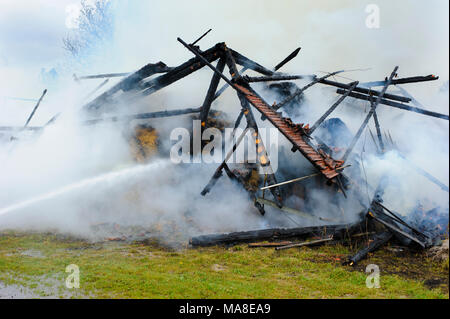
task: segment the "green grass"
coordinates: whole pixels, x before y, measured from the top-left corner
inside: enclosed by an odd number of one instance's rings
[[[431,277],[447,276],[447,292],[441,288],[428,289],[421,278],[410,278],[400,270],[397,275],[390,265],[384,272],[382,261],[387,257],[401,262],[401,258],[393,256],[384,256],[385,252],[378,253],[365,264],[375,263],[379,257],[381,274],[381,289],[366,289],[365,280],[364,263],[357,269],[341,265],[341,261],[349,252],[348,248],[338,245],[275,251],[269,248],[260,248],[252,249],[244,245],[228,248],[217,247],[171,251],[158,247],[139,244],[110,243],[93,245],[82,241],[58,239],[55,235],[43,234],[20,234],[11,232],[0,235],[0,281],[6,284],[17,284],[34,289],[46,277],[56,278],[62,283],[58,293],[64,294],[65,267],[70,264],[77,264],[80,269],[80,285],[79,296],[93,296],[99,298],[448,298],[448,265],[436,264],[422,256],[420,269],[426,268]],[[30,249],[39,250],[46,258],[24,256],[22,252]],[[404,264],[406,269],[411,266]]]

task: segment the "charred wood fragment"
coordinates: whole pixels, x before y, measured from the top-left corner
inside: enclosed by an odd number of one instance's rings
[[[155,64],[149,63],[134,73],[130,75],[99,96],[89,103],[83,107],[88,110],[97,109],[104,105],[108,103],[113,95],[120,90],[124,91],[128,91],[132,89],[136,88],[137,84],[144,79],[154,74],[164,72],[170,70],[163,62],[159,62]]]
[[[168,72],[156,78],[141,84],[138,89],[141,89],[143,95],[149,95],[173,83],[198,70],[202,68],[206,65],[205,61],[209,63],[214,61],[220,57],[223,43],[218,43],[213,47],[198,54],[198,50],[194,49],[187,44],[189,50],[195,50],[197,56],[176,67],[173,68]]]
[[[391,83],[393,85],[401,84],[414,83],[428,81],[438,80],[439,76],[432,75],[428,75],[426,76],[418,76],[403,78],[397,79],[393,79]],[[361,85],[367,87],[384,86],[386,82],[387,81],[372,81],[374,82],[369,82],[361,83]]]
[[[174,110],[158,111],[159,112],[142,113],[130,115],[124,115],[108,117],[97,119],[93,119],[82,122],[83,125],[92,125],[103,122],[110,122],[125,121],[156,118],[176,116],[195,113],[199,113],[203,108],[187,108],[185,109]]]
[[[325,79],[320,79],[320,83],[332,86],[339,87],[337,88],[348,90],[350,87],[350,85]],[[366,94],[370,96],[373,96],[378,97],[381,93],[380,91],[373,90],[361,87],[356,87],[352,90],[359,93],[361,93]],[[411,99],[407,97],[391,94],[387,93],[383,93],[383,97],[387,99],[403,102],[407,103],[411,101]]]
[[[203,246],[226,245],[238,244],[258,240],[269,240],[293,238],[305,238],[309,236],[324,236],[333,235],[333,238],[338,239],[343,238],[349,233],[360,230],[360,223],[354,224],[344,224],[321,226],[302,227],[294,228],[278,228],[255,230],[251,231],[235,232],[223,234],[215,234],[198,236],[190,238],[190,244],[195,247]]]
[[[242,77],[248,82],[260,82],[279,81],[285,81],[301,79],[311,77],[311,75],[275,75],[271,76],[267,76],[255,77],[246,76]]]
[[[298,243],[286,245],[284,246],[276,247],[275,250],[281,250],[288,249],[296,247],[311,246],[322,244],[333,240],[333,236],[330,236],[330,237],[317,240],[302,242],[303,243]]]
[[[37,103],[33,109],[26,122],[24,126],[25,127],[27,127],[29,123],[33,117],[42,100],[47,92],[47,89],[45,89],[42,94]]]
[[[220,81],[220,76],[216,73],[214,73],[206,96],[202,106],[202,110],[200,116],[201,123],[202,127],[205,127],[209,111],[211,107],[212,102],[213,102],[218,85]],[[219,72],[223,72],[225,65],[225,58],[221,57],[219,60],[216,67]]]
[[[393,236],[392,232],[386,231],[387,232],[380,233],[373,236],[372,240],[368,245],[368,246],[364,248],[359,251],[354,255],[348,258],[348,260],[344,263],[352,266],[356,264],[360,261],[367,257],[368,254],[377,250],[386,244]]]
[[[410,106],[392,101],[384,99],[380,99],[380,104],[382,104],[394,107],[401,109],[410,111],[421,114],[438,118],[446,120],[449,120],[449,115],[447,115],[423,109],[416,107]],[[348,94],[351,97],[362,100],[369,101],[371,100],[371,96],[363,94],[352,92]],[[336,92],[339,94],[346,94],[348,90],[338,89]]]
[[[242,66],[267,76],[271,76],[275,73],[272,71],[257,63],[237,52],[231,49],[230,49],[233,56],[237,64],[241,65]]]
[[[275,66],[274,70],[277,71],[283,66],[291,60],[296,57],[301,49],[301,47],[300,47],[296,49],[283,60],[278,64]]]
[[[345,94],[341,97],[324,113],[311,127],[309,133],[312,134],[320,125],[336,108],[353,90],[358,84],[360,82],[356,81],[351,84],[349,89],[346,94]]]

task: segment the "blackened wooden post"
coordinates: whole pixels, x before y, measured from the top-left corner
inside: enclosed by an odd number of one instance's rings
[[[320,125],[336,108],[353,90],[358,84],[360,82],[356,81],[351,86],[347,93],[338,99],[311,127],[308,134],[312,134]]]
[[[307,89],[312,86],[329,77],[335,75],[339,73],[344,72],[344,70],[340,70],[342,71],[338,71],[330,73],[322,77],[318,78],[316,78],[311,82],[305,86],[301,88],[296,90],[293,94],[289,96],[284,100],[278,104],[272,107],[276,110],[282,107],[291,101],[297,96],[301,94]]]
[[[47,92],[47,89],[45,89],[42,94],[40,98],[32,111],[27,120],[24,126],[25,127],[27,127],[29,123],[34,115],[41,102],[43,98]]]
[[[373,115],[377,106],[385,93],[392,80],[396,74],[397,70],[398,70],[398,66],[396,66],[390,76],[382,90],[375,101],[375,102],[371,101],[371,108],[367,116],[351,142],[349,147],[347,149],[341,160],[346,161],[360,137],[368,122]]]
[[[382,137],[380,126],[377,114],[375,110],[374,109],[373,116],[373,117],[377,134],[377,136],[381,150],[382,154],[385,150],[385,148],[384,143]]]
[[[285,59],[275,66],[274,70],[277,71],[283,66],[291,60],[296,57],[301,49],[301,47],[300,47],[296,49],[292,52],[292,53],[288,55]]]
[[[379,103],[380,104],[386,105],[404,110],[413,112],[424,115],[442,119],[449,120],[449,116],[441,113],[430,111],[417,107],[410,106],[400,103],[382,98]],[[353,98],[367,101],[371,101],[371,96],[369,95],[353,92],[348,95]],[[341,94],[346,94],[347,90],[341,89],[337,89],[336,93]]]
[[[206,127],[206,122],[211,105],[214,99],[215,94],[219,83],[220,81],[220,76],[216,73],[214,73],[206,96],[202,106],[202,110],[200,116],[202,129]],[[219,72],[223,72],[225,65],[225,58],[223,57],[219,59],[219,60],[216,67]]]

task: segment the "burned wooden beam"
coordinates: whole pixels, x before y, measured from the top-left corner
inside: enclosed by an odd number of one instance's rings
[[[217,92],[214,97],[213,101],[217,99],[229,86],[228,82],[227,84],[226,82]],[[244,67],[239,71],[239,75],[241,75],[247,70],[249,69],[245,67]]]
[[[306,159],[328,179],[330,180],[340,174],[335,170],[342,165],[342,161],[338,161],[333,159],[326,154],[315,149],[309,142],[308,125],[303,126],[303,123],[299,124],[295,124],[290,118],[285,118],[281,116],[281,112],[277,112],[264,101],[248,84],[242,83],[244,84],[235,84],[249,102],[266,118],[270,121],[272,125],[278,129],[293,145],[293,151],[299,150]]]
[[[210,63],[207,58],[204,57],[205,53],[201,53],[197,50],[194,48],[190,46],[180,38],[178,36],[177,40],[184,45],[187,49],[193,53],[196,57],[191,60],[199,59],[203,65],[207,65],[209,67],[217,74],[227,83],[232,87],[237,90],[238,90],[234,84],[221,72]],[[226,44],[222,43],[216,45],[216,49],[220,49],[219,48],[223,51],[225,45]],[[219,47],[217,46],[220,45]]]
[[[238,71],[235,59],[231,52],[229,48],[225,45],[224,48],[225,55],[226,59],[226,63],[229,69],[230,74],[232,78],[232,81],[235,82],[239,79],[241,78],[239,71]]]
[[[246,135],[249,128],[247,127],[238,138],[233,147],[229,150],[224,159],[217,169],[216,168],[215,172],[211,178],[208,183],[204,188],[201,193],[202,196],[205,196],[212,188],[216,183],[218,179],[222,176],[222,171],[226,165],[226,163],[232,155],[242,141],[245,136]]]
[[[268,185],[278,184],[273,170],[271,164],[270,159],[268,155],[265,147],[259,132],[257,124],[250,107],[249,103],[243,94],[238,92],[238,97],[241,103],[247,122],[249,128],[253,129],[252,136],[256,149],[257,162],[258,162],[264,173],[267,178]],[[282,200],[281,193],[279,187],[274,187],[270,189],[273,196],[278,207],[282,207]]]
[[[372,206],[373,208],[373,205],[377,205],[381,207],[384,211],[388,212],[391,216],[390,217],[392,218],[398,223],[406,227],[411,230],[417,235],[428,238],[430,238],[429,236],[423,233],[414,227],[413,227],[408,224],[398,215],[386,207],[380,202],[376,200],[374,200],[372,204]],[[377,213],[379,213],[383,212],[383,214],[385,214],[384,212],[379,210],[377,210]]]
[[[368,122],[373,115],[375,111],[378,104],[379,104],[387,89],[390,84],[390,82],[393,78],[398,70],[398,66],[396,66],[392,72],[387,82],[383,88],[381,92],[379,92],[375,101],[371,100],[371,108],[365,119],[360,127],[357,132],[343,156],[341,160],[345,162],[359,139]]]
[[[317,240],[309,241],[300,243],[290,244],[284,246],[276,247],[275,250],[281,250],[288,249],[296,247],[311,246],[322,244],[333,240],[333,236],[330,236],[330,237]]]
[[[294,228],[279,228],[263,229],[250,231],[236,232],[221,234],[217,234],[203,235],[191,238],[189,242],[193,247],[223,245],[229,245],[250,242],[257,240],[269,240],[295,238],[304,238],[308,236],[315,236],[320,235],[324,237],[331,234],[336,239],[343,238],[348,233],[352,233],[355,231],[360,229],[360,223],[354,223],[350,224],[340,224],[321,226],[302,227]]]
[[[231,49],[230,49],[233,56],[237,64],[238,64],[244,67],[247,67],[247,69],[250,69],[267,76],[272,76],[274,73],[274,71],[268,69],[257,63],[237,52]]]
[[[283,242],[278,242],[260,243],[249,243],[248,246],[250,248],[270,248],[284,246],[291,244],[293,243],[290,241],[281,241]]]
[[[194,46],[196,44],[202,39],[211,31],[213,30],[211,28],[208,30],[203,34],[196,40],[192,43],[189,45]]]
[[[374,122],[377,134],[378,141],[380,148],[381,152],[383,153],[385,150],[384,143],[382,138],[380,126],[377,113],[376,110],[374,110],[373,115]]]
[[[205,51],[202,51],[200,56],[204,59],[202,59],[197,56],[178,66],[174,68],[170,71],[156,78],[144,83],[140,84],[138,89],[142,90],[142,94],[146,96],[150,95],[163,88],[173,83],[202,68],[206,65],[205,61],[209,63],[213,62],[221,56],[221,51],[224,43],[218,43],[213,47]]]
[[[344,70],[340,70],[340,71],[333,72],[319,78],[315,77],[313,81],[301,88],[296,90],[294,93],[281,102],[272,107],[276,110],[282,107],[291,101],[297,96],[301,94],[307,89],[312,86],[322,81],[331,76],[335,75],[339,73],[344,72]]]
[[[105,78],[122,77],[127,76],[131,74],[130,72],[125,72],[127,73],[114,73],[102,74],[92,75],[82,76],[78,76],[75,74],[73,74],[74,80],[77,81],[87,79],[94,79]]]
[[[421,114],[442,119],[447,120],[449,120],[449,115],[444,114],[426,110],[416,107],[410,106],[392,101],[391,101],[384,99],[380,99],[380,104],[382,104],[390,106],[404,110],[410,111]],[[349,96],[358,99],[368,101],[372,98],[368,95],[361,94],[353,92],[349,94]],[[339,94],[346,94],[347,90],[339,89],[336,92]]]
[[[202,106],[202,110],[200,116],[201,123],[202,127],[205,127],[209,111],[211,107],[212,102],[213,102],[218,85],[220,81],[220,76],[216,73],[214,73],[212,79]],[[226,62],[224,57],[223,57],[219,59],[219,60],[216,67],[219,72],[223,72],[225,66],[225,62]]]
[[[33,109],[26,122],[24,126],[25,127],[27,127],[29,123],[34,115],[42,100],[47,92],[47,89],[45,89],[42,94],[37,103]]]
[[[364,259],[368,254],[377,250],[386,244],[393,236],[392,232],[387,231],[373,236],[372,240],[368,245],[368,246],[360,250],[354,255],[348,258],[348,260],[344,263],[351,266],[355,265],[360,261]]]
[[[383,225],[392,232],[400,235],[407,238],[421,246],[422,248],[426,248],[426,243],[425,243],[414,236],[411,235],[398,228],[397,226],[392,223],[390,223],[376,216],[371,212],[369,211],[368,215],[376,221]]]
[[[97,109],[111,101],[112,96],[120,90],[124,91],[128,91],[136,88],[137,84],[144,79],[154,74],[164,72],[170,70],[163,62],[159,62],[155,64],[149,63],[134,73],[130,75],[99,96],[89,103],[84,106],[85,109],[90,110]]]
[[[413,83],[438,80],[439,76],[432,75],[429,75],[425,76],[419,76],[409,77],[397,79],[393,79],[391,82],[392,85],[402,84]],[[362,86],[367,87],[384,86],[386,82],[387,81],[372,81],[374,82],[369,82],[361,83]]]
[[[411,99],[407,97],[392,94],[384,92],[386,93],[383,94],[383,98],[407,103],[411,101]],[[336,87],[347,90],[350,88],[350,85],[325,79],[321,79],[320,83]],[[379,91],[369,89],[361,87],[357,87],[352,90],[355,92],[366,94],[370,96],[374,96],[378,97],[379,96],[381,92]]]
[[[293,51],[290,55],[277,65],[274,69],[276,71],[296,56],[300,50],[300,48],[297,49]],[[214,100],[218,98],[228,87],[229,85],[226,83],[218,90],[214,98]],[[239,75],[241,75],[250,68],[247,67],[245,66],[239,71]]]
[[[256,77],[246,76],[242,77],[248,82],[260,82],[279,81],[287,81],[301,79],[309,77],[311,77],[311,75],[274,75],[272,76],[266,76]]]
[[[156,118],[169,117],[190,114],[196,113],[200,113],[202,109],[201,107],[197,108],[190,108],[174,110],[169,110],[161,111],[146,113],[141,113],[129,115],[121,115],[102,118],[86,120],[81,122],[81,125],[93,125],[105,122],[115,122],[124,121],[139,120]],[[32,127],[28,126],[24,128],[22,127],[0,126],[0,131],[18,131],[23,130],[38,131],[44,129],[46,125],[44,126],[36,126]]]
[[[320,125],[336,108],[353,90],[358,84],[359,82],[357,81],[350,84],[351,85],[349,89],[347,94],[345,94],[336,101],[310,128],[309,133],[312,134]]]
[[[301,47],[300,47],[296,49],[283,60],[278,64],[275,66],[274,70],[277,71],[283,66],[291,60],[296,57],[301,49]]]
[[[268,184],[272,185],[277,183],[277,181],[271,165],[270,160],[259,132],[257,124],[252,112],[248,101],[242,93],[237,89],[237,94],[241,104],[243,113],[247,122],[247,127],[253,130],[252,135],[253,141],[254,141],[257,154],[257,162],[262,169],[267,179]],[[236,65],[234,58],[229,49],[225,46],[225,51],[227,58],[227,64],[231,75],[234,81],[238,81],[240,77]],[[282,207],[282,199],[280,191],[278,187],[277,187],[270,190],[278,207]]]
[[[159,111],[155,112],[147,113],[142,113],[130,115],[122,115],[88,120],[82,122],[83,125],[92,125],[97,124],[103,122],[109,122],[126,121],[144,119],[167,117],[183,115],[201,112],[202,108],[190,108],[174,110]]]

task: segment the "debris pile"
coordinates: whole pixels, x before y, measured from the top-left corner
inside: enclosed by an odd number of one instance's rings
[[[383,136],[378,115],[380,104],[425,116],[432,117],[448,121],[450,116],[425,109],[400,85],[438,80],[437,76],[433,75],[399,78],[397,65],[384,80],[364,83],[357,81],[346,83],[337,82],[329,79],[347,70],[335,71],[320,77],[313,75],[289,75],[278,71],[299,53],[300,47],[290,54],[273,68],[267,68],[230,48],[224,43],[219,43],[206,50],[201,50],[197,44],[206,34],[190,45],[178,37],[179,42],[194,55],[191,59],[175,67],[169,67],[162,62],[150,63],[133,73],[116,73],[73,77],[78,81],[105,79],[90,95],[95,94],[111,77],[124,77],[121,81],[86,104],[83,109],[92,118],[84,121],[83,125],[93,125],[107,121],[131,121],[189,115],[201,121],[202,131],[210,127],[224,128],[224,124],[213,115],[218,113],[210,108],[228,87],[234,90],[240,103],[241,110],[234,125],[235,130],[245,118],[245,129],[235,142],[201,192],[204,197],[211,191],[225,171],[227,176],[242,186],[258,211],[264,216],[267,206],[279,211],[281,216],[311,219],[315,226],[288,228],[272,228],[223,234],[203,235],[191,238],[190,243],[193,247],[232,244],[267,240],[276,242],[262,244],[252,243],[250,247],[276,247],[282,249],[335,242],[342,242],[359,234],[371,234],[366,247],[348,259],[347,263],[353,265],[390,241],[395,240],[404,245],[424,249],[437,245],[444,232],[431,232],[418,226],[413,221],[389,209],[383,202],[383,194],[389,178],[382,178],[369,206],[365,203],[360,178],[346,174],[347,167],[359,165],[351,158],[354,148],[370,120],[374,121],[376,132],[370,135],[380,157],[389,150],[396,149],[390,133]],[[131,103],[156,92],[205,67],[211,69],[213,74],[203,102],[197,106],[172,110],[124,115],[104,115],[113,113],[124,99]],[[350,222],[341,222],[341,212],[337,211],[331,219],[288,207],[282,185],[292,190],[294,181],[312,180],[313,175],[319,186],[336,196],[357,198],[361,206],[358,220]],[[277,129],[292,146],[291,151],[307,160],[317,172],[280,183],[272,167],[269,155],[261,137],[255,111],[259,113],[262,121]],[[312,125],[295,122],[296,111],[302,104],[304,92],[314,85],[336,86],[337,99]],[[331,114],[345,101],[351,99],[366,101],[371,106],[354,137],[348,132],[345,138],[333,135],[337,127],[346,127],[335,118],[330,118]],[[159,134],[152,126],[139,124],[135,129],[132,138],[133,151],[137,160],[141,162],[157,153]],[[251,133],[257,154],[257,163],[245,163],[234,169],[227,163],[248,131]],[[45,90],[23,127],[0,127],[0,131],[8,131],[18,136],[22,130],[41,131],[59,119],[57,113],[42,127],[29,125],[46,92]],[[264,87],[282,99],[271,105],[251,85],[255,83],[270,83]],[[414,167],[418,173],[424,176],[448,193],[448,187],[437,178],[413,164],[402,155],[405,162]],[[317,238],[310,242],[295,243],[286,239],[304,239],[312,237]],[[299,88],[293,80],[308,79],[310,83]],[[319,138],[319,129],[331,132],[325,141]],[[392,86],[399,88],[401,95],[386,92]],[[243,75],[248,70],[261,74],[261,76]],[[439,222],[440,228],[448,222],[448,209],[446,219]],[[110,240],[122,240],[126,235],[120,235]],[[431,210],[424,213],[425,217],[436,213]],[[141,237],[149,236],[148,232],[142,231]],[[261,177],[256,174],[258,168],[262,172]],[[219,89],[220,80],[226,83]],[[229,75],[224,70],[228,67]]]

